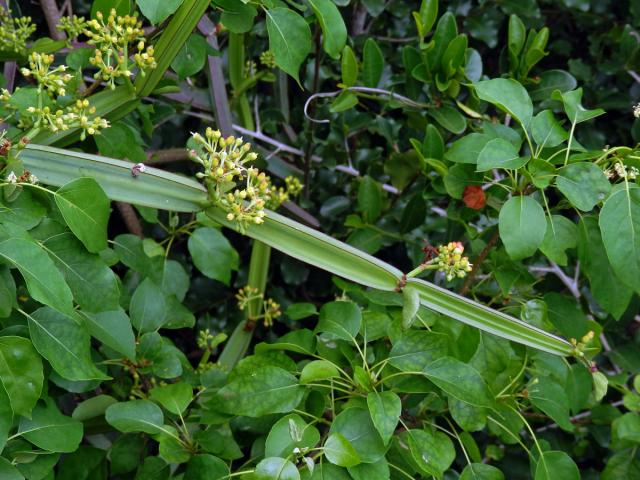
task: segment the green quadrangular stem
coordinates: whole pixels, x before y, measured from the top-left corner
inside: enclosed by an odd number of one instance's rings
[[[234,99],[232,103],[236,109],[242,126],[250,130],[255,130],[255,125],[249,101],[245,91],[236,96],[236,91],[240,89],[245,77],[244,73],[245,65],[245,49],[244,34],[230,33],[229,38],[228,56],[229,68],[229,78],[231,86],[234,90]]]
[[[23,164],[45,184],[61,186],[82,176],[95,178],[111,199],[166,210],[189,212],[205,211],[210,217],[223,226],[239,231],[238,224],[226,220],[226,212],[207,205],[206,190],[198,182],[153,168],[147,168],[146,172],[134,178],[130,172],[130,163],[103,157],[38,145],[28,145],[19,156]],[[351,246],[269,210],[265,223],[261,225],[249,225],[244,234],[299,260],[361,285],[388,291],[394,290],[403,277],[402,272],[388,264]],[[422,305],[444,315],[506,339],[557,355],[571,355],[574,349],[570,342],[526,323],[420,279],[408,279],[407,283],[417,287]]]
[[[253,336],[254,328],[247,328],[249,320],[261,314],[261,303],[258,298],[249,303],[247,307],[246,317],[234,330],[226,344],[218,361],[223,368],[230,370],[242,359],[248,350]],[[258,240],[254,240],[252,250],[249,268],[248,281],[248,286],[256,288],[262,293],[265,292],[271,252],[271,248]]]

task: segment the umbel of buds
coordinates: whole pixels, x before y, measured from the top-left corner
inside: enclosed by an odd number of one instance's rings
[[[265,327],[270,327],[273,323],[274,320],[281,316],[280,305],[271,298],[265,298],[263,293],[261,293],[257,288],[247,285],[239,290],[235,296],[238,303],[238,308],[243,311],[248,308],[250,304],[261,302],[261,304],[256,314],[248,317],[248,320],[252,322],[262,319]]]
[[[54,55],[50,55],[34,52],[29,55],[29,68],[22,68],[21,72],[25,77],[34,79],[37,83],[40,90],[45,91],[51,96],[64,96],[66,93],[66,85],[73,79],[72,75],[65,73],[68,68],[64,65],[60,65],[54,68],[50,68],[54,61]]]
[[[82,17],[73,17],[61,20],[59,28],[67,33],[69,38],[75,38],[82,34],[89,38],[87,43],[96,47],[89,62],[99,70],[93,75],[95,79],[107,82],[111,89],[115,89],[115,80],[120,77],[129,77],[133,75],[131,69],[134,64],[140,69],[140,75],[145,77],[145,70],[156,68],[153,46],[147,46],[141,22],[136,15],[119,16],[113,8],[107,16],[98,11],[95,18],[87,21]],[[134,60],[131,66],[129,59],[130,54]]]
[[[31,17],[12,17],[11,11],[0,7],[0,50],[13,51],[24,54],[26,50],[27,39],[36,31],[36,25],[32,23]]]
[[[189,152],[191,159],[203,167],[203,171],[195,175],[204,181],[213,204],[227,212],[226,219],[237,222],[242,231],[249,224],[262,224],[266,215],[265,208],[275,209],[291,197],[300,193],[302,186],[298,180],[292,177],[286,178],[286,188],[274,189],[268,176],[249,164],[257,159],[257,154],[251,151],[251,145],[233,136],[223,137],[220,131],[207,128],[204,136],[198,133],[191,134],[197,147]]]
[[[442,245],[435,249],[429,248],[425,250],[428,255],[424,262],[406,275],[407,278],[413,277],[421,273],[426,270],[436,270],[444,273],[447,281],[451,281],[456,278],[464,278],[468,272],[472,271],[472,266],[467,257],[463,256],[464,251],[464,247],[461,242],[450,242],[446,245]]]

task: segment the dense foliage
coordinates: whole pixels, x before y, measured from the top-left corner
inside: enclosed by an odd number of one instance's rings
[[[640,479],[640,359],[638,345],[640,270],[639,114],[640,6],[635,2],[574,0],[462,1],[302,0],[107,0],[10,2],[0,15],[0,58],[4,63],[0,112],[0,467],[2,479],[407,479]]]

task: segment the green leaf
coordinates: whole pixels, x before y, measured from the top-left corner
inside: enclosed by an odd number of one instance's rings
[[[574,431],[574,427],[569,418],[569,401],[566,394],[565,389],[549,377],[539,377],[536,382],[532,382],[528,388],[529,398],[532,404],[546,414],[563,429],[570,432]]]
[[[139,142],[139,137],[129,125],[121,121],[113,124],[107,129],[100,132],[100,135],[95,135],[95,141],[100,154],[110,157],[123,159],[127,159],[134,162],[142,162],[146,161],[146,155]],[[134,166],[130,164],[129,168]]]
[[[58,410],[53,401],[49,401],[46,406],[38,405],[33,409],[31,419],[21,417],[18,429],[18,434],[41,449],[52,452],[58,452],[67,453],[74,452],[78,447],[83,436],[83,427],[82,423],[69,417],[64,415]]]
[[[575,90],[563,93],[559,90],[555,90],[552,94],[551,98],[562,102],[564,107],[565,112],[571,123],[577,124],[592,119],[605,113],[603,109],[598,108],[598,109],[589,110],[584,108],[581,103],[583,91],[581,87]]]
[[[81,402],[74,410],[72,414],[72,418],[81,422],[98,417],[102,417],[109,406],[118,402],[116,399],[108,395],[97,395]]]
[[[462,134],[465,130],[467,126],[467,122],[464,116],[454,107],[447,105],[443,105],[439,108],[435,109],[431,109],[428,111],[429,115],[433,118],[443,127],[447,130],[457,135]]]
[[[391,391],[384,391],[382,392],[373,392],[368,394],[367,399],[367,403],[370,415],[374,425],[385,445],[389,443],[394,433],[400,417],[402,406],[401,401],[397,394]]]
[[[343,112],[352,108],[358,105],[359,101],[357,95],[350,91],[344,89],[331,103],[330,112],[334,113],[338,113]]]
[[[258,417],[273,413],[286,413],[297,407],[304,394],[304,390],[293,375],[282,368],[266,365],[253,372],[239,375],[232,381],[217,392],[213,405],[224,413],[254,417]]]
[[[64,311],[72,311],[72,294],[62,275],[40,245],[28,238],[10,238],[2,240],[2,232],[0,228],[0,257],[5,259],[18,269],[25,280],[28,291],[33,298],[41,303],[52,306]]]
[[[180,416],[184,412],[193,399],[193,390],[190,384],[183,382],[179,382],[177,383],[169,384],[153,388],[150,392],[150,398],[161,405],[170,412]]]
[[[97,182],[91,178],[83,177],[66,184],[56,192],[55,201],[69,227],[91,253],[96,253],[107,248],[107,227],[110,211],[110,201]]]
[[[515,170],[525,165],[529,159],[528,157],[520,157],[518,149],[510,142],[501,138],[496,138],[488,141],[479,154],[477,164],[477,171],[487,171],[496,168],[510,169]]]
[[[302,16],[287,8],[279,7],[266,11],[267,18],[266,19],[270,50],[274,51],[276,65],[290,75],[299,83],[299,74],[300,66],[312,50],[311,32],[308,25]]]
[[[493,104],[510,115],[526,128],[529,126],[533,113],[533,108],[531,99],[525,88],[515,80],[509,79],[496,78],[475,83],[474,87],[480,99]]]
[[[521,19],[517,15],[513,14],[509,16],[508,31],[508,47],[510,59],[513,59],[515,64],[517,65],[518,58],[524,46],[526,38],[526,29]]]
[[[363,214],[365,222],[374,223],[378,219],[382,211],[383,203],[382,190],[379,183],[367,175],[363,177],[360,183],[358,191],[358,208]]]
[[[403,371],[416,372],[421,371],[428,364],[447,353],[447,338],[445,335],[419,330],[409,330],[403,334],[401,338],[393,344],[388,359],[390,365]]]
[[[233,33],[245,33],[250,31],[253,26],[257,11],[255,7],[249,3],[239,2],[232,0],[214,0],[213,2],[216,6],[220,7],[223,11],[220,19],[222,24]]]
[[[589,280],[590,290],[597,303],[606,311],[610,313],[614,318],[619,319],[627,308],[633,294],[633,290],[622,282],[616,275],[609,261],[602,238],[597,218],[590,216],[584,216],[578,226],[578,256],[582,270]]]
[[[44,378],[42,362],[38,353],[28,339],[15,336],[0,336],[0,381],[6,392],[11,408],[16,415],[29,417],[41,394]]]
[[[300,383],[302,384],[311,383],[320,380],[325,380],[340,376],[339,372],[334,364],[327,360],[313,360],[305,365],[302,370],[300,376]]]
[[[493,137],[487,134],[475,133],[471,133],[452,143],[445,153],[445,159],[458,163],[477,164],[480,153],[490,141],[492,141]]]
[[[316,306],[311,303],[301,302],[289,305],[285,311],[285,315],[290,319],[294,321],[310,317],[317,314]]]
[[[131,5],[130,0],[96,0],[92,3],[91,14],[91,19],[96,18],[97,12],[101,12],[107,17],[112,8],[116,10],[117,15],[123,16],[129,14],[131,10]]]
[[[222,480],[228,478],[229,474],[229,468],[225,462],[215,456],[207,454],[196,454],[198,455],[193,455],[187,464],[184,476],[184,480]]]
[[[373,38],[367,38],[364,45],[363,54],[362,76],[363,82],[366,87],[377,87],[382,75],[384,64],[384,58],[381,50]]]
[[[467,465],[460,476],[460,480],[504,480],[505,478],[503,473],[497,468],[493,466],[481,463],[472,463]]]
[[[292,462],[283,458],[272,457],[261,460],[256,467],[253,477],[256,480],[300,480],[300,475],[298,470]]]
[[[636,233],[640,231],[640,188],[634,185],[624,184],[613,192],[605,202],[600,214],[599,223],[602,235],[602,239],[612,268],[619,279],[635,291],[640,291],[640,236]]]
[[[580,306],[573,297],[564,296],[556,292],[547,292],[543,298],[548,307],[548,314],[549,318],[553,324],[562,334],[572,338],[580,338],[586,334],[589,328],[586,318]]]
[[[534,117],[531,126],[532,136],[537,145],[546,148],[552,148],[558,146],[568,139],[568,134],[564,128],[559,123],[551,110],[543,110]]]
[[[401,233],[407,233],[422,225],[425,221],[427,213],[427,208],[426,203],[421,193],[418,193],[412,196],[402,214],[399,227]]]
[[[165,297],[160,288],[151,279],[147,278],[139,284],[131,298],[129,312],[132,325],[137,329],[140,334],[150,332],[156,331],[160,328],[167,322]]]
[[[411,458],[425,474],[441,478],[443,474],[451,465],[455,457],[455,450],[451,441],[447,435],[441,432],[435,432],[428,430],[411,429],[404,432],[400,435],[400,439],[403,444],[403,448],[408,448]]]
[[[564,216],[557,215],[553,215],[547,219],[547,226],[544,238],[540,248],[541,252],[545,254],[550,260],[562,266],[567,266],[567,259],[566,250],[574,248],[577,244],[577,227],[573,222]]]
[[[322,332],[328,332],[343,340],[349,341],[353,341],[360,329],[362,319],[362,315],[357,305],[353,302],[339,301],[324,304],[320,311],[319,320],[315,331]]]
[[[180,78],[184,78],[192,76],[196,74],[202,70],[205,64],[207,56],[207,42],[203,36],[193,33],[183,45],[174,59],[171,63],[171,68],[177,73]]]
[[[403,290],[402,325],[404,329],[409,329],[415,320],[420,304],[420,299],[419,292],[411,286],[406,286]]]
[[[135,352],[136,344],[131,322],[129,318],[123,309],[120,308],[116,310],[93,313],[81,311],[80,314],[83,318],[90,334],[105,345],[109,347],[133,361],[135,361],[136,356]]]
[[[348,408],[336,416],[329,430],[330,434],[340,433],[353,447],[362,463],[373,463],[383,458],[386,450],[385,446],[374,425],[368,410],[357,407],[352,408]]]
[[[290,414],[279,419],[271,428],[266,439],[265,448],[265,457],[286,457],[292,453],[295,448],[312,448],[316,446],[320,440],[320,434],[317,428],[313,425],[308,425],[298,414]]]
[[[499,228],[500,236],[510,257],[514,260],[518,260],[532,256],[543,242],[547,226],[544,212],[541,206],[532,198],[528,196],[517,196],[509,199],[501,208],[499,216]]]
[[[16,305],[16,287],[15,282],[7,266],[1,265],[0,268],[0,318],[5,318],[9,316]]]
[[[360,464],[361,460],[358,453],[350,442],[340,433],[331,433],[328,437],[323,448],[323,452],[329,462],[339,466],[348,467],[354,466]]]
[[[195,265],[205,276],[219,281],[227,285],[229,284],[232,270],[237,270],[239,261],[238,254],[221,232],[217,229],[206,227],[195,229],[188,241],[188,248]]]
[[[7,459],[3,457],[0,457],[0,477],[6,480],[23,480],[25,478],[17,468]]]
[[[438,10],[438,0],[422,0],[420,8],[418,12],[413,12],[413,16],[417,27],[419,36],[424,37],[429,33],[437,18]]]
[[[148,400],[133,400],[129,401],[116,403],[108,407],[105,413],[105,420],[113,427],[122,432],[142,432],[150,434],[156,434],[164,431],[164,416],[160,407]]]
[[[102,260],[98,255],[88,253],[79,241],[69,232],[55,235],[45,240],[44,245],[64,275],[67,283],[73,294],[75,300],[85,311],[94,312],[109,310],[115,310],[119,307],[120,291],[118,278],[114,273]]]
[[[612,436],[616,439],[636,443],[640,443],[640,416],[636,413],[629,412],[615,419],[612,424]]]
[[[572,205],[580,210],[587,212],[592,210],[596,204],[604,200],[611,189],[611,184],[599,167],[592,163],[580,162],[571,164],[558,170],[558,176],[556,180],[557,189],[562,192]]]
[[[581,476],[578,468],[569,455],[562,451],[544,451],[541,455],[537,462],[535,470],[535,480],[554,480],[560,478],[564,480],[580,480]]]
[[[352,467],[348,467],[348,471],[353,480],[385,480],[391,478],[390,469],[387,461],[384,457],[375,463],[361,463]]]
[[[342,51],[341,66],[341,72],[342,82],[346,87],[350,87],[356,84],[358,74],[358,64],[357,59],[353,51],[350,46],[346,45]]]
[[[176,11],[182,2],[184,0],[164,0],[160,2],[156,0],[136,0],[137,5],[144,16],[154,25],[155,25],[163,21]]]
[[[533,101],[538,102],[550,99],[554,91],[557,90],[564,92],[570,91],[576,88],[577,82],[575,78],[569,73],[563,70],[555,69],[547,70],[540,74],[538,83],[531,87],[529,92]]]
[[[347,30],[343,18],[335,4],[332,0],[308,0],[321,27],[323,34],[323,47],[326,53],[331,57],[335,59],[339,58],[341,52],[345,46],[347,38]]]
[[[65,379],[76,381],[87,380],[104,380],[111,379],[96,368],[91,358],[90,347],[90,338],[85,326],[74,318],[49,307],[43,307],[27,315],[30,334],[33,344],[40,354],[47,359],[55,371]]]
[[[28,230],[39,224],[47,211],[46,206],[35,197],[38,192],[27,189],[23,189],[18,197],[9,202],[4,203],[4,199],[0,197],[0,222],[14,224]]]
[[[470,365],[462,362],[453,357],[441,357],[423,368],[423,372],[428,379],[448,394],[460,400],[476,406],[489,407],[493,406],[493,397],[486,383],[479,373]]]

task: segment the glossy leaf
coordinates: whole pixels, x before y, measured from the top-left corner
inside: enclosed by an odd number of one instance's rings
[[[275,56],[276,65],[290,75],[299,83],[299,72],[301,65],[312,49],[311,35],[310,30],[307,24],[301,16],[292,10],[282,7],[277,7],[266,11],[266,20],[269,37],[269,45]]]
[[[368,394],[367,399],[367,403],[370,415],[374,425],[381,437],[384,443],[388,444],[394,433],[400,417],[402,407],[400,397],[391,391],[384,391],[382,392],[373,392]]]
[[[40,357],[30,341],[25,338],[14,336],[0,336],[0,382],[8,397],[10,407],[16,415],[31,417],[31,412],[41,394],[44,379],[43,366]]]
[[[57,408],[54,403],[50,401],[46,406],[38,405],[33,409],[31,418],[21,417],[18,429],[18,434],[41,449],[52,452],[57,452],[68,453],[73,452],[78,448],[83,436],[83,427],[82,423],[62,414]]]
[[[552,261],[562,266],[567,266],[567,257],[566,250],[574,248],[577,244],[577,229],[575,224],[570,220],[563,216],[557,215],[553,215],[547,219],[547,227],[543,241],[539,249]]]
[[[142,432],[150,434],[157,434],[163,431],[164,416],[160,407],[148,400],[132,400],[125,402],[119,402],[108,407],[105,413],[105,418],[108,423],[121,432]]]
[[[348,408],[336,416],[330,428],[330,435],[338,433],[344,437],[355,450],[360,460],[365,463],[373,463],[382,458],[386,450],[384,444],[375,427],[368,411],[363,408]],[[349,456],[353,459],[353,455]]]
[[[362,76],[363,82],[366,87],[377,87],[382,75],[384,64],[384,58],[380,48],[372,38],[368,38],[365,42],[363,50],[363,55]]]
[[[422,371],[428,379],[448,394],[458,399],[476,406],[489,407],[493,405],[493,397],[486,383],[479,373],[471,366],[453,357],[444,356],[425,366]]]
[[[131,321],[123,309],[116,310],[99,312],[99,313],[80,312],[90,334],[99,341],[131,360],[135,360],[136,355],[135,351],[136,347]]]
[[[163,21],[176,11],[182,2],[182,0],[163,0],[161,3],[154,0],[135,0],[142,13],[152,24],[157,24]]]
[[[331,302],[326,304],[320,309],[319,320],[316,330],[322,332],[327,332],[332,334],[338,338],[349,341],[352,341],[360,330],[362,319],[362,315],[357,305],[352,302],[338,301],[340,302]]]
[[[631,185],[622,185],[609,196],[602,209],[599,220],[603,243],[613,270],[619,279],[636,291],[640,291],[640,237],[637,233],[640,229],[640,189]]]
[[[480,99],[493,104],[510,115],[525,127],[528,127],[533,114],[533,107],[529,95],[522,85],[516,81],[511,79],[507,79],[497,78],[498,79],[485,80],[474,84],[475,91]]]
[[[517,196],[511,198],[502,206],[499,216],[499,226],[500,236],[510,257],[515,260],[526,258],[534,254],[543,241],[547,226],[544,212],[541,206],[532,198],[528,196]]]
[[[49,307],[42,307],[31,314],[27,315],[30,335],[33,343],[38,352],[49,362],[56,372],[64,378],[77,381],[86,380],[105,380],[110,378],[96,368],[91,358],[90,349],[90,338],[87,329],[80,321],[75,318]]]
[[[150,398],[161,405],[170,412],[177,415],[181,415],[189,405],[193,399],[193,389],[188,383],[182,382],[181,382],[158,386],[154,388],[150,391]]]
[[[556,184],[558,188],[573,205],[580,210],[587,212],[592,210],[596,204],[604,200],[611,189],[611,185],[601,169],[593,163],[580,162],[571,164],[558,170],[558,176],[556,180]]]
[[[91,178],[84,177],[65,184],[56,192],[55,200],[67,224],[75,235],[82,241],[88,251],[95,253],[107,248],[107,224],[110,212],[110,202],[108,198],[95,180]]]
[[[236,252],[225,237],[219,230],[207,227],[195,229],[189,238],[188,247],[193,259],[195,265],[205,276],[222,282],[228,285],[230,281],[231,271],[238,268],[239,257]]]
[[[323,48],[328,55],[335,59],[339,58],[340,54],[345,46],[347,38],[347,32],[345,24],[341,14],[333,1],[329,0],[308,0],[320,24],[323,34]]]
[[[525,165],[528,160],[528,157],[520,157],[518,149],[510,142],[501,138],[495,138],[486,143],[479,154],[477,162],[477,171],[487,171],[496,168],[511,169],[515,170]]]

